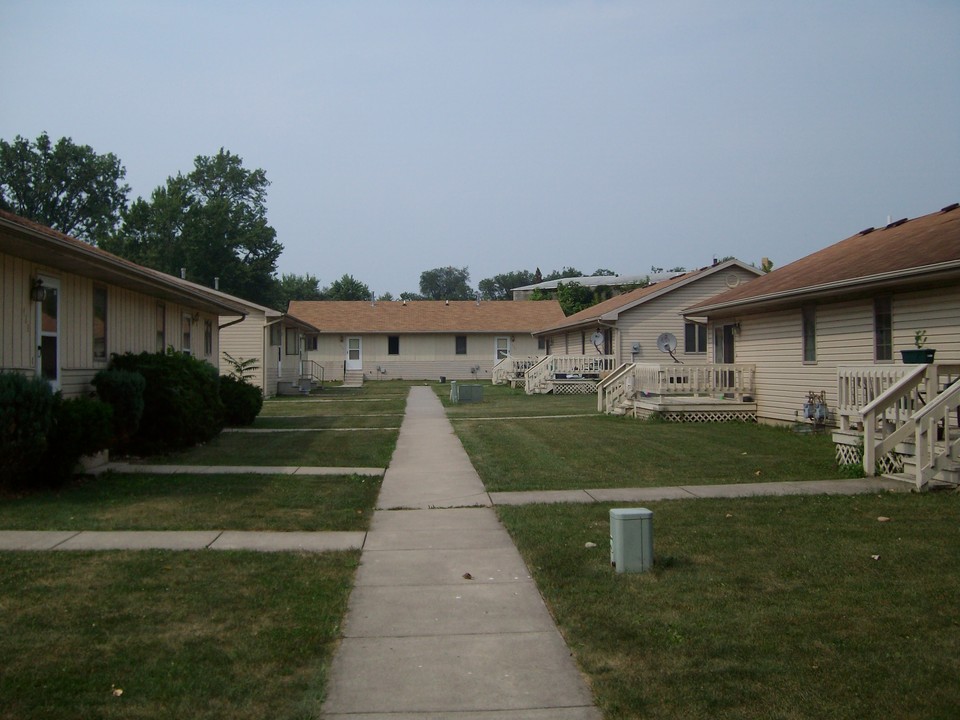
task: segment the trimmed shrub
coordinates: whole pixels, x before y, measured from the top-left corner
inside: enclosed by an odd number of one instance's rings
[[[113,436],[113,411],[111,406],[96,399],[80,397],[59,401],[55,413],[55,421],[50,436],[50,452],[44,457],[38,483],[50,487],[59,487],[71,478],[80,458],[85,455],[92,455],[108,447]]]
[[[181,449],[210,440],[222,431],[224,420],[224,408],[219,396],[217,370],[211,365],[186,354],[172,351],[167,353],[150,353],[114,355],[107,370],[123,370],[141,374],[145,380],[143,412],[138,430],[128,441],[125,449],[146,454]]]
[[[42,459],[49,449],[48,437],[55,421],[55,412],[58,398],[45,380],[39,377],[28,378],[18,373],[0,373],[0,487],[12,489],[29,485],[35,478]]]
[[[252,424],[262,408],[263,402],[263,396],[261,390],[252,384],[232,376],[220,376],[219,394],[224,406],[226,423],[235,426],[246,426]]]
[[[97,373],[92,382],[100,399],[112,407],[113,427],[113,439],[118,446],[123,446],[138,430],[144,409],[144,396],[146,381],[141,373],[119,369],[107,369]]]

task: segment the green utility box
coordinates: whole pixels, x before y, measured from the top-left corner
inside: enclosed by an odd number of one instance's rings
[[[645,572],[653,566],[653,544],[652,511],[645,508],[610,509],[610,542],[611,564],[618,573],[626,573]]]
[[[464,385],[452,380],[450,399],[452,403],[456,403],[463,402],[467,403],[472,402],[483,402],[483,385]]]
[[[465,385],[461,384],[459,387],[459,402],[483,402],[483,385]]]

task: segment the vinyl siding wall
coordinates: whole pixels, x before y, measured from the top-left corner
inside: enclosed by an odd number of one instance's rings
[[[815,363],[803,363],[801,337],[802,325],[800,308],[720,320],[713,324],[725,324],[740,321],[741,331],[735,342],[736,362],[756,364],[756,396],[759,420],[767,422],[795,423],[809,391],[826,391],[828,408],[835,408],[837,401],[837,368],[841,366],[868,366],[878,364],[901,364],[900,350],[913,348],[915,329],[926,329],[928,336],[927,346],[937,348],[937,362],[960,362],[960,287],[936,290],[892,295],[894,360],[878,362],[874,360],[873,298],[816,305],[816,336],[817,358]],[[713,343],[712,327],[709,339]]]
[[[369,379],[435,380],[442,376],[452,380],[489,379],[495,362],[495,339],[499,337],[514,338],[509,344],[511,355],[515,357],[537,357],[537,340],[530,335],[506,332],[490,334],[470,333],[446,334],[399,334],[399,355],[388,354],[388,337],[393,334],[356,335],[344,334],[342,342],[339,335],[319,335],[317,350],[308,352],[306,357],[323,365],[326,379],[342,380],[346,353],[346,338],[361,337],[361,350],[364,375]],[[456,335],[465,335],[467,339],[467,354],[456,355]],[[477,366],[481,368],[475,373],[470,371]]]
[[[677,339],[678,346],[675,352],[677,359],[686,364],[702,364],[712,362],[713,355],[709,337],[706,352],[694,353],[684,353],[685,320],[680,313],[687,308],[729,289],[728,278],[735,277],[738,283],[747,282],[757,276],[738,267],[732,267],[727,270],[716,272],[664,293],[621,313],[618,318],[613,336],[614,352],[619,362],[651,363],[656,364],[673,362],[670,356],[657,348],[656,341],[660,334],[666,332],[672,333]],[[549,337],[550,353],[556,355],[582,355],[586,347],[586,355],[597,352],[589,339],[595,330],[575,330],[567,333],[558,333]],[[633,343],[639,343],[640,348],[638,354],[633,352]]]
[[[257,367],[250,379],[268,397],[274,393],[266,393],[270,387],[265,384],[264,337],[266,320],[263,313],[252,310],[241,322],[224,328],[220,332],[220,346],[219,367],[221,375],[231,374],[233,367],[224,359],[223,352],[229,353],[234,359],[240,361],[255,358]],[[220,323],[225,324],[237,318],[221,317]],[[275,383],[272,390],[276,391]]]
[[[107,355],[156,351],[157,300],[151,296],[94,281],[85,277],[53,270],[0,253],[0,323],[0,370],[13,370],[30,375],[34,374],[36,359],[36,304],[28,298],[32,280],[37,274],[59,280],[59,335],[61,387],[65,398],[91,392],[90,379],[107,365],[107,361],[93,359],[93,289],[95,285],[107,289]],[[190,349],[194,356],[215,364],[218,355],[217,316],[200,314],[199,320],[192,325]],[[181,349],[181,318],[184,313],[195,314],[192,308],[165,301],[166,344]],[[210,356],[204,354],[204,320],[210,320],[213,325],[213,347]]]

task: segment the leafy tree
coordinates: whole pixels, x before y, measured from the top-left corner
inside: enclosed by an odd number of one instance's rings
[[[424,299],[441,300],[465,300],[474,298],[475,292],[469,286],[469,272],[467,267],[459,268],[449,266],[425,271],[421,273],[420,282],[420,292]]]
[[[594,290],[574,281],[567,283],[559,283],[557,290],[557,299],[566,316],[568,316],[587,308],[597,303],[597,299]]]
[[[576,268],[564,266],[561,270],[555,270],[543,277],[544,281],[556,280],[574,277],[582,277],[585,275]]]
[[[275,293],[275,308],[285,310],[293,300],[323,300],[323,294],[319,286],[319,278],[307,273],[303,275],[289,274],[281,275]]]
[[[125,215],[123,227],[116,237],[102,244],[105,248],[126,258],[170,274],[178,275],[181,268],[186,268],[188,280],[212,286],[216,276],[223,291],[268,306],[276,301],[277,280],[274,275],[277,260],[284,247],[276,240],[276,232],[266,221],[266,191],[269,184],[263,169],[249,170],[244,168],[241,158],[221,148],[215,156],[197,156],[191,173],[168,178],[166,185],[155,189],[149,201],[138,198]]]
[[[388,291],[380,295],[377,299],[380,301],[389,302],[394,300],[393,294]]]
[[[348,274],[344,274],[341,278],[335,281],[328,287],[322,291],[322,299],[327,300],[367,300],[371,298],[372,294],[368,286]]]
[[[528,285],[535,283],[535,274],[525,270],[518,270],[500,274],[493,277],[482,280],[478,283],[478,288],[483,298],[489,300],[512,300],[512,288]]]
[[[402,300],[414,301],[428,299],[423,296],[417,293],[409,292],[401,292],[399,297]]]
[[[769,273],[773,270],[774,264],[770,259],[765,257],[766,258],[762,258],[761,265],[760,269],[765,273]]]
[[[592,273],[593,276],[615,276],[618,274],[614,271],[609,269],[599,268]]]
[[[127,205],[129,186],[121,182],[127,172],[113,153],[98,155],[89,145],[76,145],[71,138],[63,137],[54,145],[44,131],[33,143],[18,134],[12,143],[0,139],[0,208],[17,214],[93,244],[98,244],[115,230]]]

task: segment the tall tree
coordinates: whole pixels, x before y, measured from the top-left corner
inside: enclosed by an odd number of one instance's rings
[[[0,139],[0,208],[12,212],[93,244],[98,244],[115,230],[126,207],[129,186],[121,182],[127,173],[118,158],[110,152],[99,156],[89,145],[76,145],[71,138],[63,137],[54,145],[44,131],[34,142],[17,135],[12,143]]]
[[[324,299],[319,284],[319,278],[307,273],[303,275],[289,274],[281,274],[276,291],[274,308],[285,311],[292,300],[319,300]]]
[[[517,270],[511,272],[498,274],[493,277],[482,280],[478,283],[478,288],[484,299],[493,300],[512,300],[512,289],[535,283],[535,273],[525,270]]]
[[[344,274],[341,278],[335,281],[328,287],[322,291],[322,299],[327,300],[367,300],[371,298],[372,294],[368,286],[348,274]]]
[[[467,267],[459,268],[449,266],[421,272],[420,280],[420,293],[425,299],[440,300],[458,300],[473,299],[476,293],[469,286],[469,272]]]
[[[573,267],[564,266],[561,270],[555,270],[542,278],[545,281],[555,280],[574,277],[583,277],[584,273]]]
[[[269,183],[262,169],[249,170],[243,167],[242,158],[222,149],[215,156],[197,156],[191,173],[168,178],[166,186],[158,187],[148,201],[138,198],[125,216],[122,230],[103,247],[132,260],[171,274],[178,274],[185,267],[188,279],[211,286],[218,277],[220,290],[268,306],[277,301],[276,262],[283,248],[266,218],[266,193]]]

